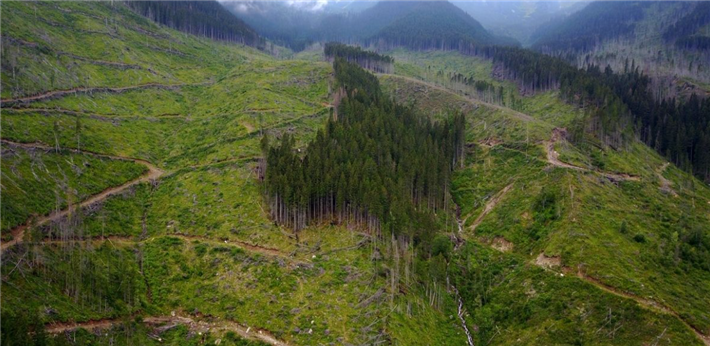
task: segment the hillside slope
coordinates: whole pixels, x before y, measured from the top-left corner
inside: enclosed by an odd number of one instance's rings
[[[617,39],[632,34],[637,22],[644,18],[644,11],[652,5],[648,3],[636,2],[615,2],[611,3],[593,2],[580,11],[541,29],[533,35],[534,47],[547,51],[590,51],[598,44],[606,40]]]
[[[417,50],[434,49],[448,50],[457,49],[462,45],[471,44],[484,45],[502,43],[516,45],[516,40],[493,37],[481,24],[459,8],[447,1],[440,2],[423,2],[419,3],[403,16],[395,20],[368,39],[369,44],[377,45],[379,49],[386,49],[393,47],[402,46]]]
[[[324,223],[295,233],[271,222],[256,173],[262,131],[276,137],[289,132],[301,148],[323,125],[329,113],[331,64],[300,61],[279,61],[252,48],[199,38],[156,25],[120,3],[15,2],[2,5],[4,50],[2,68],[2,199],[18,203],[3,204],[2,293],[2,341],[21,346],[46,337],[47,344],[64,344],[67,335],[78,342],[97,344],[222,343],[290,345],[386,342],[460,345],[466,339],[458,321],[448,317],[456,314],[455,302],[442,285],[436,286],[438,298],[432,306],[418,282],[402,290],[390,287],[386,252],[368,235]],[[143,175],[146,166],[130,159],[142,160],[162,173]]]
[[[505,36],[513,37],[525,45],[529,45],[531,36],[539,27],[552,20],[559,20],[585,7],[588,2],[580,1],[535,2],[527,1],[506,1],[502,2],[490,1],[451,1],[454,5],[458,6],[479,22],[492,33]]]
[[[569,285],[592,285],[623,298],[635,301],[642,308],[675,316],[700,333],[699,337],[707,339],[709,315],[699,306],[707,306],[709,274],[705,265],[708,252],[707,216],[710,208],[710,191],[705,184],[670,166],[652,150],[637,142],[629,152],[573,145],[566,140],[560,128],[569,127],[572,120],[581,115],[578,110],[563,104],[551,93],[524,98],[517,108],[529,117],[492,113],[478,101],[456,95],[441,87],[410,79],[382,75],[383,84],[396,99],[413,102],[417,107],[437,113],[449,106],[466,108],[471,116],[469,139],[468,165],[454,179],[454,199],[461,208],[461,232],[463,237],[504,252],[517,269],[501,274],[478,258],[478,270],[463,264],[463,273],[493,278],[526,275],[527,262],[570,278]],[[504,317],[509,311],[500,306],[514,306],[509,301],[511,292],[470,283],[474,294],[467,297],[476,301],[475,294],[495,296],[488,301],[469,308],[477,322],[484,323],[490,317],[485,313],[501,314],[496,321],[510,328],[502,335],[512,335],[511,339],[532,337],[531,321],[523,322]],[[439,57],[425,62],[433,68],[450,65],[453,58]],[[520,280],[525,286],[535,282],[529,278]],[[570,288],[558,288],[557,295],[563,295]],[[550,316],[550,310],[537,315]],[[542,317],[534,323],[545,323]],[[477,64],[472,57],[469,64]]]
[[[198,36],[227,41],[236,42],[256,47],[263,47],[264,41],[256,32],[245,23],[232,15],[216,1],[158,1],[154,2],[146,1],[130,1],[126,4],[136,12],[156,22],[169,27]]]
[[[593,3],[564,20],[551,22],[538,30],[533,36],[535,41],[532,47],[547,54],[558,55],[569,59],[581,67],[586,67],[592,64],[604,67],[609,64],[615,72],[633,67],[654,78],[656,84],[655,91],[661,98],[688,97],[693,92],[705,95],[708,91],[707,85],[710,80],[707,63],[710,59],[709,51],[703,48],[707,36],[707,5],[701,2],[621,2],[609,3],[600,2]]]
[[[396,52],[397,70],[408,76],[382,75],[371,85],[425,116],[443,121],[453,109],[466,111],[466,162],[452,176],[445,204],[414,240],[405,234],[371,233],[330,220],[297,231],[274,224],[261,182],[262,132],[279,139],[287,134],[295,138],[292,155],[306,150],[330,117],[337,82],[330,63],[278,59],[250,47],[196,37],[155,24],[118,2],[9,2],[2,5],[3,56],[2,65],[2,198],[14,201],[10,210],[3,203],[2,292],[0,308],[3,340],[11,345],[120,344],[159,345],[229,344],[248,345],[387,344],[416,345],[527,344],[654,344],[700,345],[709,328],[708,306],[708,222],[710,193],[706,187],[636,142],[629,152],[568,144],[561,129],[581,116],[581,110],[560,102],[552,90],[526,98],[516,93],[515,83],[494,80],[492,62],[451,52]],[[504,90],[506,97],[476,93],[458,74]],[[411,79],[433,77],[428,83]]]

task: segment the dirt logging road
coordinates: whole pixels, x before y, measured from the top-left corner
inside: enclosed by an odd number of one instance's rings
[[[165,173],[160,169],[146,160],[110,155],[75,149],[69,149],[69,151],[93,156],[103,158],[118,160],[128,160],[145,166],[147,170],[144,174],[132,180],[126,182],[120,185],[108,188],[97,194],[93,195],[76,205],[36,218],[28,220],[23,224],[14,228],[11,232],[13,239],[9,241],[3,242],[0,246],[0,253],[5,251],[8,248],[23,241],[26,229],[31,225],[35,226],[39,226],[51,221],[59,219],[67,215],[75,208],[82,208],[104,200],[108,197],[119,193],[139,183],[153,181],[161,177]],[[6,145],[20,147],[27,149],[35,149],[51,151],[53,148],[45,144],[39,143],[20,143],[2,140],[2,146]]]
[[[276,338],[272,333],[264,329],[246,326],[233,321],[222,320],[210,321],[196,320],[190,317],[177,315],[173,313],[165,316],[148,316],[142,318],[143,323],[153,328],[153,338],[162,341],[158,335],[165,331],[180,325],[186,326],[189,330],[195,333],[204,334],[215,331],[222,332],[235,332],[243,338],[251,340],[257,340],[275,346],[289,346],[289,344]],[[75,331],[79,329],[94,331],[108,329],[122,324],[126,321],[123,317],[116,319],[110,319],[94,320],[83,322],[72,322],[49,324],[45,326],[45,331],[50,334],[58,334]]]

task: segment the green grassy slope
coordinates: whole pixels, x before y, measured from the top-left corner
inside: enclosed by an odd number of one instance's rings
[[[452,189],[454,199],[460,207],[464,235],[476,243],[505,249],[505,257],[514,262],[517,269],[505,269],[505,274],[478,258],[481,275],[489,275],[493,278],[520,277],[523,282],[538,282],[530,276],[540,253],[552,257],[553,271],[580,278],[565,279],[565,284],[559,287],[559,294],[570,295],[577,291],[590,292],[589,304],[575,299],[566,300],[567,310],[599,310],[586,305],[601,302],[613,310],[630,311],[623,306],[638,300],[638,305],[653,322],[647,333],[661,333],[666,326],[658,321],[671,321],[677,335],[669,338],[672,344],[684,344],[691,327],[707,333],[710,326],[710,316],[705,308],[710,302],[710,273],[692,259],[703,251],[691,245],[691,238],[707,232],[710,212],[710,188],[672,166],[664,167],[664,160],[643,144],[635,144],[627,151],[602,150],[590,145],[579,148],[564,141],[554,146],[561,160],[585,168],[575,169],[553,167],[548,162],[543,141],[550,141],[552,128],[568,126],[580,112],[562,103],[551,93],[539,94],[522,100],[520,109],[531,117],[527,122],[519,118],[507,118],[504,111],[495,111],[455,94],[436,89],[426,83],[400,77],[382,76],[381,81],[391,96],[404,102],[413,102],[426,111],[436,112],[445,107],[463,107],[469,114],[469,147],[467,167],[457,172]],[[511,317],[511,312],[502,308],[519,291],[493,287],[480,287],[468,297],[475,301],[467,304],[476,323],[492,323],[486,333],[492,338],[499,322],[511,329],[494,337],[500,344],[515,341],[514,337],[540,344],[552,334],[539,334],[530,328],[556,323],[566,341],[574,344],[576,335],[587,333],[588,324],[559,325],[560,321],[569,321],[565,311],[546,306],[541,313],[545,318],[517,320]],[[650,335],[631,337],[643,322],[626,320],[620,329],[632,339],[602,339],[602,343],[636,343]],[[615,182],[597,172],[624,172],[639,177],[638,181]],[[483,303],[475,296],[484,292],[497,296]],[[497,205],[484,214],[484,206],[498,198]],[[485,315],[486,304],[495,316]],[[589,289],[593,285],[608,291]],[[464,277],[462,286],[472,279]],[[625,299],[610,297],[610,292]],[[550,204],[542,208],[540,200]],[[468,259],[460,265],[468,268]],[[493,126],[483,128],[483,122]]]
[[[50,90],[102,86],[119,87],[152,83],[171,84],[204,82],[248,59],[265,56],[254,49],[234,49],[226,44],[218,44],[162,28],[131,11],[119,3],[104,3],[88,5],[76,2],[58,3],[40,3],[31,4],[9,3],[2,8],[5,18],[13,18],[3,22],[3,43],[4,51],[2,63],[3,99],[35,94]],[[205,54],[208,49],[213,54]]]
[[[3,197],[2,210],[2,228],[3,236],[9,236],[9,231],[19,225],[23,224],[34,215],[45,215],[56,209],[63,209],[70,204],[75,204],[107,188],[136,178],[145,172],[145,167],[130,161],[114,160],[72,153],[58,153],[42,150],[29,149],[2,142],[2,193]]]
[[[69,333],[81,342],[100,344],[115,342],[153,344],[157,336],[174,344],[189,345],[238,339],[221,329],[199,338],[190,325],[159,332],[139,320],[153,316],[170,316],[172,312],[195,319],[224,321],[250,327],[252,338],[259,327],[288,344],[365,344],[372,343],[460,345],[465,342],[453,299],[440,284],[442,298],[433,306],[425,297],[424,288],[414,281],[401,292],[390,289],[387,280],[389,265],[367,236],[329,225],[314,226],[295,235],[269,221],[255,170],[261,131],[274,136],[292,132],[302,148],[328,116],[332,67],[324,62],[280,61],[247,47],[214,42],[160,27],[115,3],[3,3],[3,38],[12,54],[3,54],[2,73],[3,101],[78,87],[130,87],[156,83],[173,87],[147,87],[116,92],[96,90],[3,105],[2,138],[23,143],[59,143],[60,147],[146,160],[165,172],[157,181],[139,183],[51,223],[29,230],[24,242],[3,251],[2,321],[21,313],[48,325],[112,318],[119,322],[102,335],[82,331]],[[109,177],[91,176],[91,182],[111,185],[132,179],[124,161],[102,163],[90,161]],[[29,241],[66,227],[80,231],[86,239],[73,242],[48,241],[33,244]],[[62,152],[43,154],[54,162],[90,160]],[[3,184],[13,162],[2,154]],[[41,195],[32,195],[18,205],[42,204]],[[3,192],[3,198],[24,198],[22,191]],[[48,336],[50,344],[63,344],[63,336]],[[52,181],[43,188],[51,192],[57,185]],[[426,331],[411,320],[436,329]],[[117,63],[140,66],[131,69]],[[7,212],[20,220],[21,214]]]
[[[708,189],[672,166],[662,171],[663,160],[640,144],[623,153],[557,143],[560,160],[588,168],[589,172],[548,166],[544,145],[555,127],[565,127],[582,113],[558,101],[554,92],[518,99],[515,111],[448,92],[442,79],[423,84],[408,77],[429,79],[426,67],[401,58],[404,77],[380,76],[388,94],[435,117],[450,107],[467,110],[469,154],[466,167],[454,175],[453,198],[461,208],[466,244],[452,255],[448,265],[438,256],[411,266],[421,273],[401,273],[402,283],[392,286],[389,275],[395,270],[384,242],[336,225],[315,225],[296,234],[269,221],[256,173],[261,130],[275,136],[292,132],[302,149],[328,116],[332,68],[324,62],[280,61],[247,47],[211,42],[156,26],[117,3],[3,3],[3,39],[9,42],[2,63],[3,100],[67,88],[138,86],[154,82],[181,87],[87,92],[15,104],[2,110],[2,138],[18,142],[54,144],[110,155],[145,159],[166,172],[157,181],[141,183],[101,200],[56,223],[31,230],[32,235],[44,235],[58,227],[71,227],[90,238],[74,242],[22,243],[2,252],[2,323],[22,315],[41,324],[112,318],[119,322],[102,335],[86,331],[70,332],[79,342],[157,344],[155,337],[176,345],[248,342],[220,329],[199,336],[192,325],[159,331],[140,321],[151,316],[183,316],[215,323],[235,323],[247,328],[259,328],[292,345],[330,344],[465,345],[466,339],[457,316],[457,303],[447,279],[459,287],[476,344],[536,344],[594,342],[601,344],[699,344],[687,323],[703,331],[708,330],[708,273],[689,262],[693,230],[708,224]],[[13,198],[22,206],[53,204],[60,169],[82,197],[134,178],[145,167],[125,161],[108,161],[69,152],[9,155],[3,142],[3,189],[3,199]],[[450,53],[415,53],[435,71],[460,71],[503,87],[515,96],[512,85],[491,79],[491,65]],[[624,172],[640,176],[641,181],[612,182],[599,172]],[[543,271],[534,263],[540,253],[559,257],[559,264]],[[31,175],[37,156],[50,169]],[[426,272],[439,283],[422,284],[414,278]],[[19,170],[23,178],[16,188],[5,181]],[[492,199],[500,202],[479,221],[475,221]],[[49,336],[49,344],[64,344],[64,336]],[[89,168],[78,175],[75,166],[89,162]],[[25,215],[11,210],[7,215],[22,221]],[[106,62],[139,65],[130,69]],[[38,188],[42,193],[26,194],[20,191]],[[508,250],[503,254],[490,249],[489,245]]]

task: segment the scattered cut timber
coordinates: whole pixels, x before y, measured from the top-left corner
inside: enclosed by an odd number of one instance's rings
[[[504,188],[490,199],[486,204],[483,211],[479,215],[474,222],[470,227],[471,231],[475,231],[475,230],[480,224],[483,220],[483,218],[491,212],[500,201],[509,191],[513,186],[513,182]]]
[[[593,172],[603,176],[614,182],[621,181],[638,181],[641,179],[637,176],[623,173],[616,173],[601,171],[573,165],[563,162],[559,158],[559,153],[554,148],[555,143],[564,140],[564,136],[559,134],[566,132],[564,129],[554,128],[551,140],[543,143],[546,151],[548,163],[556,167],[570,169],[585,172]]]
[[[164,172],[149,162],[140,159],[110,155],[75,149],[68,149],[69,151],[103,158],[107,158],[117,160],[129,160],[145,166],[148,170],[145,174],[135,179],[126,182],[118,186],[112,187],[92,196],[75,206],[82,208],[103,200],[128,188],[142,182],[153,181],[162,176]],[[25,230],[31,225],[38,226],[48,222],[62,217],[68,214],[73,207],[69,206],[62,210],[53,212],[47,215],[34,219],[30,219],[22,225],[15,227],[11,232],[13,239],[0,245],[0,253],[10,247],[23,241]],[[21,143],[2,140],[2,145],[9,145],[21,147],[29,149],[37,149],[51,151],[56,149],[42,143]]]
[[[208,331],[214,331],[235,332],[245,339],[258,340],[274,346],[288,346],[289,344],[279,340],[268,330],[257,328],[246,327],[236,322],[223,320],[213,321],[209,321],[195,320],[189,317],[180,316],[172,314],[169,316],[151,316],[142,318],[144,323],[155,327],[156,331],[164,331],[178,325],[184,325],[189,328],[192,332],[204,333]],[[58,334],[73,331],[79,329],[94,330],[110,328],[125,322],[123,318],[109,319],[95,320],[84,322],[75,322],[59,323],[47,325],[45,331],[51,334]]]
[[[580,267],[576,272],[576,277],[608,293],[624,298],[633,300],[641,307],[675,317],[691,330],[706,345],[710,346],[710,336],[702,334],[697,328],[690,324],[675,311],[669,307],[661,303],[654,300],[645,298],[626,292],[620,290],[584,273]],[[546,270],[554,272],[562,276],[566,273],[575,275],[574,271],[570,268],[562,265],[561,256],[548,256],[541,252],[531,263]],[[555,269],[559,267],[559,272]]]
[[[35,95],[11,99],[4,99],[0,101],[3,107],[10,107],[19,104],[26,104],[47,99],[51,99],[73,94],[98,93],[106,92],[111,93],[120,93],[133,90],[148,89],[159,89],[172,90],[188,86],[201,86],[213,84],[211,82],[203,82],[205,83],[184,84],[186,83],[176,84],[161,84],[153,83],[140,85],[115,88],[107,87],[79,87],[70,89],[49,91]]]
[[[384,74],[377,74],[378,77],[382,76],[396,80],[398,79],[401,80],[416,83],[438,91],[444,92],[448,94],[452,94],[460,96],[466,100],[474,104],[480,104],[493,109],[502,110],[510,113],[522,120],[527,122],[536,120],[534,118],[527,114],[516,111],[506,107],[482,101],[474,98],[462,96],[453,92],[452,91],[441,86],[417,79],[398,75]]]

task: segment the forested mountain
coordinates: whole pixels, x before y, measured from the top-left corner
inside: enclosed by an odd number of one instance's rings
[[[664,32],[663,37],[667,40],[675,44],[678,48],[694,50],[710,50],[710,2],[701,2],[689,13],[685,16],[679,19],[676,23],[672,25]]]
[[[313,36],[317,19],[323,14],[319,12],[316,13],[299,8],[288,6],[282,2],[270,1],[232,2],[228,1],[221,4],[235,16],[247,23],[263,36],[277,43],[288,47],[295,50],[300,50],[304,48],[313,41]]]
[[[603,40],[614,39],[628,35],[633,35],[636,23],[644,17],[644,11],[650,4],[642,2],[593,2],[581,10],[558,22],[543,27],[533,34],[531,38],[534,42],[533,47],[546,52],[584,52],[592,49]]]
[[[415,1],[400,1],[396,2],[386,1],[378,2],[367,7],[362,6],[356,11],[313,11],[280,2],[234,2],[228,1],[223,4],[238,17],[250,24],[266,37],[283,44],[295,50],[301,50],[311,43],[319,41],[337,41],[354,42],[373,35],[395,20],[407,14],[410,10],[419,4]]]
[[[710,53],[703,48],[708,37],[707,26],[707,2],[599,2],[593,3],[564,20],[552,21],[540,28],[534,35],[533,49],[549,54],[562,57],[580,67],[587,67],[591,65],[603,66],[610,65],[615,72],[623,70],[628,61],[633,62],[644,73],[652,77],[652,88],[656,98],[688,98],[692,93],[707,94],[707,88],[702,86],[710,82],[710,72],[707,61],[710,61]]]
[[[337,41],[353,43],[372,44],[379,42],[390,42],[395,45],[415,45],[420,48],[450,46],[462,41],[474,41],[480,44],[498,44],[518,45],[515,40],[505,37],[493,37],[475,20],[458,8],[447,1],[382,1],[359,12],[315,12],[292,7],[282,3],[249,4],[230,2],[224,3],[234,14],[253,26],[265,36],[290,47],[295,50],[301,50],[312,42],[323,41]]]
[[[669,43],[677,43],[679,48],[705,49],[688,44],[692,41],[699,43],[704,41],[703,37],[710,37],[707,26],[710,22],[710,8],[707,2],[639,2],[624,1],[615,3],[593,2],[580,11],[564,19],[553,20],[544,25],[530,37],[534,41],[533,48],[550,53],[581,53],[593,50],[607,41],[643,41],[654,44],[653,40],[660,35]]]
[[[369,44],[376,44],[381,50],[388,47],[405,46],[416,50],[431,49],[438,49],[447,50],[456,49],[463,43],[474,43],[483,45],[496,43],[496,39],[485,30],[482,25],[472,18],[462,10],[447,1],[441,2],[423,2],[415,6],[409,13],[393,22],[368,39]]]
[[[255,31],[242,21],[234,17],[215,0],[208,1],[127,1],[128,6],[138,13],[156,22],[186,33],[218,40],[236,42],[256,47],[263,47],[264,41]]]
[[[559,21],[573,13],[582,9],[589,2],[581,1],[526,1],[522,2],[512,1],[452,1],[452,3],[463,10],[483,25],[492,34],[511,37],[526,45],[530,44],[531,35],[542,25],[552,20]]]

